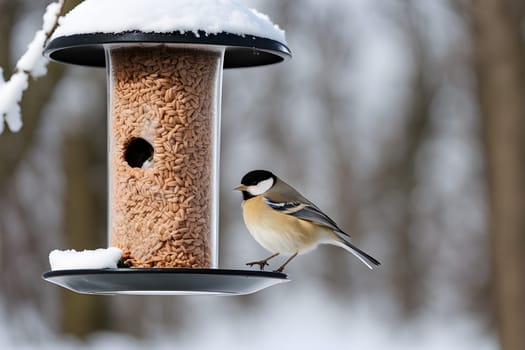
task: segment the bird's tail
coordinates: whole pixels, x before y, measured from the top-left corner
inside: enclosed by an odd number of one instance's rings
[[[335,232],[340,239],[333,243],[343,248],[351,253],[355,256],[368,267],[372,270],[374,266],[382,265],[379,261],[363,251],[354,245],[349,241],[349,238],[345,233],[344,236],[338,234],[338,232]]]

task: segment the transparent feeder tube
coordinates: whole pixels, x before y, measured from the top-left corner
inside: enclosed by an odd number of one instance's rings
[[[109,113],[108,138],[109,204],[108,237],[109,245],[122,248],[126,265],[133,267],[215,268],[218,264],[218,225],[220,108],[224,49],[203,47],[195,48],[165,45],[110,46],[106,46]]]

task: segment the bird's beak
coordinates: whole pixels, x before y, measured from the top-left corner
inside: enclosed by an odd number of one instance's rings
[[[234,186],[234,190],[243,191],[247,190],[247,186],[243,185],[244,184],[241,184],[237,185],[235,188]]]

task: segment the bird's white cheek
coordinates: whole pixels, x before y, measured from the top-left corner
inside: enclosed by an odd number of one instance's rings
[[[271,177],[270,179],[264,180],[260,182],[256,185],[250,186],[248,189],[249,193],[255,196],[261,195],[262,194],[268,191],[273,185],[274,180]]]

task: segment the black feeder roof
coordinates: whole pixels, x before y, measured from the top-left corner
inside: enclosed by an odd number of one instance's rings
[[[248,67],[272,64],[280,62],[291,57],[291,51],[286,45],[275,40],[249,35],[240,35],[228,33],[208,34],[204,32],[197,32],[149,33],[132,31],[120,33],[105,33],[79,34],[54,38],[45,47],[44,54],[51,59],[60,62],[88,66],[105,67],[105,58],[104,45],[133,44],[172,44],[208,46],[225,46],[224,68],[233,68]]]

